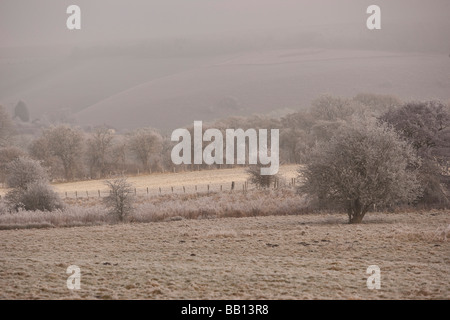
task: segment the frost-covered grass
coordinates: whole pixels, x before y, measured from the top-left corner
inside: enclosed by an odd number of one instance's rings
[[[108,215],[106,210],[101,206],[86,207],[76,206],[67,206],[65,209],[52,211],[53,212],[29,211],[22,211],[11,213],[6,213],[0,214],[0,230],[11,229],[47,228],[54,227],[63,227],[86,226],[106,224],[112,223],[113,219]]]
[[[296,193],[294,189],[285,188],[276,190],[251,190],[247,192],[230,192],[194,194],[176,194],[151,197],[136,197],[135,210],[126,218],[125,222],[139,223],[180,220],[185,219],[203,219],[233,217],[245,217],[279,215],[293,215],[307,212],[307,203],[305,199]],[[4,204],[0,203],[0,229],[12,229],[35,228],[84,226],[111,224],[116,223],[115,217],[109,215],[106,208],[99,199],[91,198],[90,200],[82,199],[78,201],[70,199],[65,209],[50,212],[30,211],[8,212]]]
[[[449,224],[450,210],[436,211],[387,213],[370,213],[361,225],[348,224],[345,214],[316,213],[300,215],[210,219],[195,219],[157,223],[125,223],[87,227],[20,230],[0,230],[0,299],[136,299],[175,300],[193,299],[197,300],[216,299],[238,300],[363,299],[439,299],[448,300],[450,296],[450,285],[448,276],[450,260],[450,241],[439,236],[442,229]],[[374,264],[381,268],[381,290],[367,290],[367,267]],[[67,268],[72,265],[81,267],[81,290],[67,290]]]

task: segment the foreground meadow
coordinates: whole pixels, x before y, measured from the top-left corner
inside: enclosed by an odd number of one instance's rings
[[[68,228],[0,230],[0,299],[450,299],[450,242],[439,236],[439,231],[450,223],[448,211],[390,213],[370,213],[362,225],[348,225],[346,216],[341,214],[318,214],[233,218],[184,219],[175,221],[118,224]],[[66,270],[71,264],[81,267],[81,290],[69,290],[66,285],[67,277]],[[366,270],[369,265],[378,265],[381,270],[381,290],[369,290],[366,285],[367,277]]]

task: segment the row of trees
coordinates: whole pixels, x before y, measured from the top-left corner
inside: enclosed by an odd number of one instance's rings
[[[6,126],[0,128],[4,128],[3,132],[0,131],[0,180],[5,181],[7,164],[17,158],[26,156],[42,162],[43,166],[47,168],[52,179],[71,181],[77,179],[94,178],[103,178],[113,174],[135,172],[139,170],[145,172],[161,169],[161,152],[163,148],[163,138],[157,131],[149,128],[138,129],[126,135],[119,135],[112,129],[100,127],[89,133],[84,132],[79,128],[63,124],[45,128],[39,137],[33,137],[24,143],[13,134],[13,123],[3,109],[3,114],[0,119],[5,119]],[[16,139],[20,143],[15,143]],[[0,114],[2,109],[0,105]]]
[[[224,131],[228,128],[280,129],[280,162],[305,164],[308,171],[301,172],[307,183],[303,191],[314,195],[323,203],[345,203],[350,216],[363,215],[371,207],[396,202],[420,202],[432,205],[447,205],[450,185],[449,167],[450,159],[450,113],[448,105],[436,101],[403,103],[395,97],[366,94],[361,94],[351,98],[342,98],[325,95],[315,100],[310,109],[297,112],[281,118],[273,118],[261,116],[227,118],[202,127],[205,131],[209,126]],[[13,133],[14,123],[0,106],[0,173],[6,174],[8,163],[17,158],[25,156],[41,161],[53,179],[102,178],[115,173],[134,173],[138,169],[144,172],[170,170],[174,167],[169,155],[174,143],[152,128],[142,128],[129,133],[119,134],[111,129],[103,127],[86,132],[69,125],[46,127],[38,137],[34,137],[20,148]],[[188,165],[184,169],[196,169],[207,165]],[[271,183],[274,177],[264,180],[265,185]],[[337,190],[339,185],[347,187],[343,192]]]
[[[111,128],[103,127],[85,130],[66,124],[54,125],[44,128],[39,136],[18,137],[14,132],[15,124],[4,108],[0,106],[0,147],[5,159],[0,159],[0,167],[5,164],[5,160],[17,157],[18,154],[28,154],[33,158],[43,161],[45,165],[51,169],[51,178],[70,180],[87,177],[96,178],[105,177],[111,173],[124,172],[130,173],[139,170],[143,172],[173,170],[173,165],[169,155],[175,143],[170,141],[170,136],[162,134],[153,129],[143,128],[133,132],[120,134]],[[394,97],[363,94],[350,99],[323,96],[314,101],[310,110],[297,112],[282,118],[275,118],[266,116],[232,117],[204,125],[202,129],[217,128],[225,132],[226,128],[259,129],[267,129],[274,128],[281,129],[280,148],[281,163],[300,163],[307,148],[314,144],[317,138],[322,139],[328,138],[339,121],[354,114],[371,113],[382,113],[391,107],[402,103]],[[23,102],[19,102],[14,111],[14,120],[20,123],[29,119],[28,110]],[[207,165],[187,165],[182,170],[195,170],[208,167]]]

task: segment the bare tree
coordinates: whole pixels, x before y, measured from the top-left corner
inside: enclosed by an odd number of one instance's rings
[[[118,136],[119,139],[115,139],[114,145],[112,147],[112,153],[114,156],[112,160],[112,164],[116,172],[121,173],[119,174],[124,174],[125,170],[126,170],[127,158],[127,150],[126,143],[125,139],[121,136]]]
[[[350,223],[360,223],[370,208],[375,205],[387,205],[413,201],[420,195],[420,187],[416,171],[419,161],[411,147],[399,137],[395,131],[384,124],[378,124],[373,120],[355,121],[342,126],[328,142],[319,143],[310,153],[305,166],[299,169],[300,179],[304,179],[304,184],[299,187],[299,191],[317,197],[319,201],[330,202],[335,206],[341,206],[347,210]]]
[[[131,212],[132,212],[134,199],[132,193],[132,184],[128,183],[126,178],[120,178],[115,180],[105,182],[108,187],[110,191],[110,195],[104,199],[105,204],[110,210],[110,214],[117,218],[122,223]]]
[[[86,154],[90,170],[91,177],[93,177],[98,173],[101,179],[107,174],[107,169],[108,159],[110,155],[113,145],[114,134],[114,130],[105,127],[97,128],[87,141],[87,152]]]
[[[39,160],[44,167],[48,168],[49,175],[53,178],[62,178],[64,175],[64,170],[61,163],[60,159],[51,152],[48,145],[48,141],[42,136],[33,140],[29,146],[29,155],[34,159]]]
[[[84,139],[83,134],[80,130],[66,125],[59,125],[61,126],[51,127],[45,130],[41,138],[46,142],[42,143],[47,147],[50,154],[58,158],[61,162],[64,169],[64,175],[66,180],[73,180],[76,174],[80,169],[83,152],[83,143]]]
[[[149,128],[142,128],[134,131],[131,135],[128,142],[128,147],[136,157],[141,163],[144,171],[149,172],[150,170],[150,160],[152,155],[159,154],[161,150],[162,146],[162,137],[158,132],[153,129]]]

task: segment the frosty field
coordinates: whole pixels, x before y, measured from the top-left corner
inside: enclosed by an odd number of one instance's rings
[[[190,220],[150,223],[108,225],[88,227],[17,230],[0,230],[0,299],[7,299],[403,299],[450,299],[450,244],[439,236],[439,231],[450,222],[448,211],[390,213],[369,213],[362,225],[347,225],[345,215],[329,214]],[[72,291],[66,288],[67,277],[66,270],[71,264],[81,267],[81,289]],[[381,290],[368,290],[366,267],[376,264],[381,268]]]
[[[172,193],[171,188],[173,187],[175,193],[183,193],[183,185],[187,193],[195,192],[195,185],[198,192],[206,192],[208,184],[210,187],[210,191],[219,191],[222,184],[224,190],[230,190],[233,180],[236,184],[236,189],[242,190],[242,184],[249,178],[245,168],[235,168],[233,169],[205,170],[201,171],[188,171],[174,174],[172,173],[157,173],[149,175],[141,175],[127,178],[139,194],[146,194],[146,189],[148,186],[150,195],[154,195],[159,194],[159,187],[163,194]],[[98,196],[98,189],[103,195],[107,194],[107,187],[104,182],[106,180],[89,180],[87,181],[82,181],[66,183],[53,184],[54,190],[64,197],[66,192],[68,197],[75,197],[76,190],[80,198],[86,197],[86,191],[93,197]],[[298,165],[284,165],[280,167],[279,173],[289,182],[291,178],[296,178],[298,175],[297,171],[299,167]],[[0,195],[2,196],[8,191],[0,187]]]

